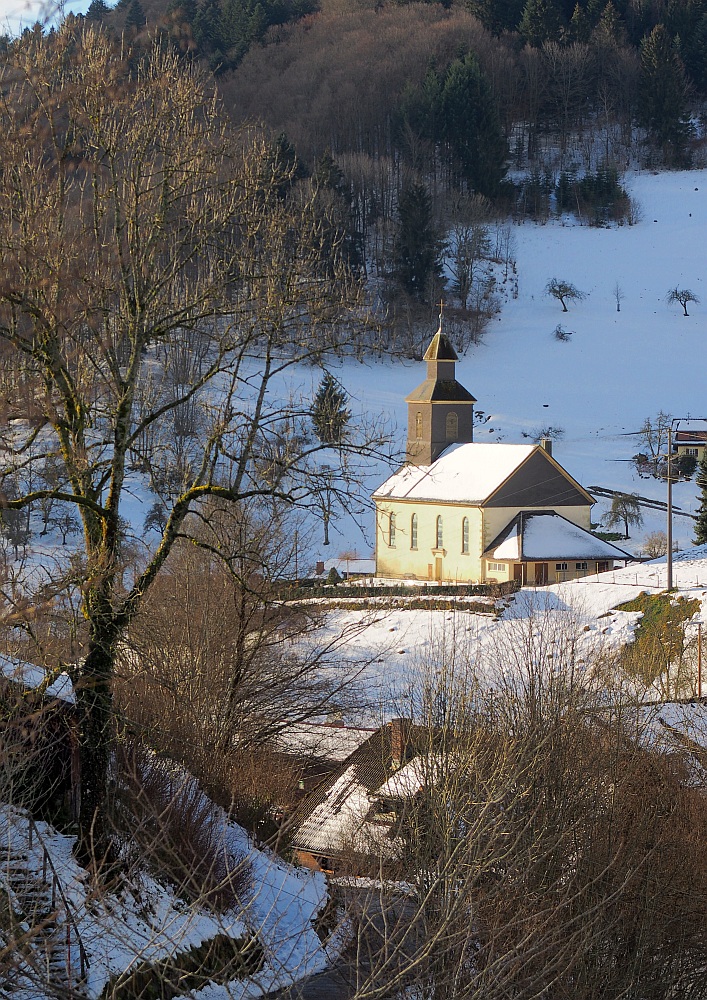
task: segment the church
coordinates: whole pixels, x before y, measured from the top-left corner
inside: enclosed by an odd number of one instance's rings
[[[554,458],[550,439],[538,445],[478,443],[473,440],[475,397],[456,380],[455,367],[458,356],[441,326],[426,350],[427,378],[406,397],[408,416],[406,464],[372,494],[376,510],[376,576],[446,582],[497,583],[512,580],[531,585],[543,585],[603,572],[634,558],[630,554],[590,533],[590,512],[595,500]]]

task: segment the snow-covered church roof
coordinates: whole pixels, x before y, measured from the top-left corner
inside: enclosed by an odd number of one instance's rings
[[[487,443],[465,443],[452,445],[430,466],[405,465],[377,489],[373,498],[424,500],[455,502],[481,503],[501,485],[535,449],[535,445],[522,445]]]
[[[592,503],[593,499],[538,445],[469,442],[450,445],[430,466],[406,464],[375,491],[374,499],[429,501],[453,503],[483,504],[522,466],[535,471],[531,479],[553,485],[540,502],[532,502],[527,489],[532,483],[519,484],[518,496],[508,496],[510,506],[547,506],[558,503]],[[544,472],[540,476],[534,466],[539,462]],[[548,475],[547,461],[552,467],[552,472]]]
[[[620,559],[635,559],[631,554],[601,539],[553,511],[525,511],[518,514],[494,540],[484,553],[484,557],[499,560],[548,561],[566,559],[593,560]]]

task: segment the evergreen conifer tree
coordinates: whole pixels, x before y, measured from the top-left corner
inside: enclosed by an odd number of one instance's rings
[[[553,0],[527,0],[518,28],[520,34],[531,46],[540,47],[545,40],[558,40],[561,32],[561,15]]]
[[[342,443],[347,433],[347,426],[351,417],[351,412],[346,408],[347,394],[331,373],[326,371],[319,386],[314,402],[312,413],[312,421],[317,438],[324,444],[337,445]]]
[[[132,0],[126,16],[125,27],[127,29],[133,28],[139,32],[146,24],[146,17],[143,9],[140,0]]]
[[[110,9],[104,0],[92,0],[86,12],[86,19],[92,21],[100,21],[108,13]]]
[[[648,129],[662,149],[667,161],[673,164],[684,163],[686,146],[691,129],[687,117],[687,83],[683,65],[675,45],[663,25],[659,23],[641,45],[641,65],[638,112],[639,122]]]
[[[398,228],[394,250],[394,260],[397,279],[405,290],[420,302],[429,302],[431,291],[438,282],[442,277],[441,256],[442,245],[434,229],[431,198],[424,184],[411,183],[401,189],[398,207]]]
[[[491,198],[498,195],[500,184],[505,174],[508,151],[490,85],[475,56],[470,53],[463,58],[455,60],[448,69],[440,97],[440,117],[443,136],[458,159],[467,182],[474,191]]]
[[[695,524],[695,544],[700,545],[707,544],[707,449],[703,454],[698,466],[696,478],[696,482],[700,490],[700,503]]]

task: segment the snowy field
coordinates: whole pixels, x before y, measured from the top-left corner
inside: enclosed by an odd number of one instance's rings
[[[506,685],[524,674],[531,662],[544,662],[550,653],[589,671],[598,657],[632,641],[641,612],[615,610],[617,606],[635,599],[642,592],[657,594],[666,588],[666,562],[664,558],[595,576],[538,589],[524,588],[518,594],[499,600],[499,617],[477,612],[478,604],[459,602],[455,610],[418,610],[336,611],[327,616],[322,637],[336,649],[330,658],[331,670],[356,674],[357,702],[342,713],[348,724],[371,724],[416,711],[422,690],[440,676],[443,667],[488,689]],[[673,581],[681,596],[700,601],[700,610],[686,625],[686,639],[696,638],[698,628],[707,620],[707,545],[674,555]],[[648,701],[661,698],[660,686],[634,691],[637,697]],[[350,636],[337,645],[335,637],[348,631]],[[698,694],[695,675],[692,693]],[[701,693],[707,694],[707,681]]]

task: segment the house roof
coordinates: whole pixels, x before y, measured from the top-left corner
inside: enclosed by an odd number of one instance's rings
[[[276,749],[281,752],[307,758],[315,758],[340,763],[344,761],[376,731],[370,728],[350,727],[311,723],[294,723],[278,734],[275,743]]]
[[[676,431],[673,439],[675,444],[686,443],[691,443],[702,444],[707,443],[707,428],[700,430],[678,430]]]
[[[302,804],[292,818],[296,826],[292,841],[295,847],[323,854],[334,854],[355,843],[371,804],[369,793],[380,787],[387,779],[391,770],[391,748],[390,727],[384,726],[371,735],[368,740],[351,753],[344,763],[323,782]]]
[[[502,560],[527,561],[565,559],[587,560],[592,559],[635,559],[631,554],[599,538],[553,511],[522,511],[510,522],[488,547],[483,554],[487,558]]]
[[[375,491],[374,499],[430,501],[479,505],[489,502],[494,506],[535,506],[592,504],[595,500],[539,445],[494,444],[470,442],[451,445],[430,466],[405,465]]]
[[[0,658],[0,677],[20,686],[26,690],[36,690],[46,683],[49,672],[43,667],[3,654]],[[64,671],[55,676],[43,692],[44,698],[54,698],[70,704],[75,704],[76,700],[74,689],[69,675]]]

